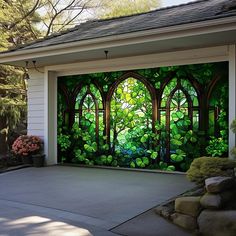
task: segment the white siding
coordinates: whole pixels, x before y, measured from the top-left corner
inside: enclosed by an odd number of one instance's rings
[[[34,91],[36,92],[30,91],[32,92],[28,92],[28,96],[34,96],[34,98],[42,98],[44,96],[44,92],[42,91]]]
[[[57,163],[57,105],[56,101],[57,99],[57,78],[55,73],[50,72],[46,71],[45,73],[36,72],[38,71],[31,69],[29,73],[30,78],[28,82],[28,125],[27,129],[29,135],[36,135],[42,138],[44,142],[44,152],[46,155],[46,161],[49,165]],[[44,71],[41,67],[39,71]]]
[[[30,104],[28,104],[29,118],[31,116],[32,117],[36,115],[36,117],[38,117],[38,113],[37,116],[35,112],[30,112],[33,111],[44,111],[44,105],[43,104],[41,105],[37,105],[37,106]]]
[[[30,78],[28,81],[28,126],[27,131],[28,129],[28,134],[32,135],[36,135],[41,137],[42,139],[46,138],[44,136],[45,132],[44,128],[45,110],[45,101],[44,96],[45,98],[44,79],[44,73],[40,73],[34,70],[30,70],[29,73]]]

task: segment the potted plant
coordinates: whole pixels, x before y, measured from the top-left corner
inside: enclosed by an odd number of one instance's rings
[[[42,141],[39,137],[31,135],[21,135],[15,140],[12,146],[12,150],[14,154],[21,157],[24,164],[34,164],[35,167],[43,166],[44,160],[44,155],[41,154],[42,146],[43,145]],[[40,162],[39,160],[40,158]]]
[[[32,156],[33,162],[33,166],[36,167],[43,167],[44,165],[45,155],[41,153],[37,153],[39,154],[33,154]]]

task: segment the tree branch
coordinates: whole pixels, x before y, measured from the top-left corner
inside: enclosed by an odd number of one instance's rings
[[[71,18],[68,22],[64,21],[63,26],[58,30],[60,31],[65,28],[65,26],[69,25],[69,24],[75,20],[84,10],[86,8],[85,5],[87,4],[84,4],[78,13],[72,18]]]
[[[9,30],[13,28],[23,20],[25,19],[35,12],[38,6],[39,6],[40,0],[37,0],[36,2],[30,11],[25,14],[24,15],[24,16],[13,23],[8,27]]]
[[[50,33],[54,22],[57,17],[65,11],[69,9],[75,2],[77,0],[74,0],[69,3],[71,4],[69,4],[65,7],[63,8],[59,11],[56,10],[54,15],[51,19],[51,20],[48,25],[48,28],[46,34],[47,37]],[[54,9],[58,3],[57,1],[57,3],[53,5],[52,2],[53,1],[49,1],[51,5],[52,3]]]

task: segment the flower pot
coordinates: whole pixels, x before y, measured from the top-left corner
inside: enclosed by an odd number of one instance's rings
[[[33,163],[32,157],[30,156],[22,156],[22,160],[23,164],[32,165]]]
[[[33,162],[33,166],[36,167],[43,167],[44,166],[44,162],[45,156],[44,154],[36,154],[32,156]]]

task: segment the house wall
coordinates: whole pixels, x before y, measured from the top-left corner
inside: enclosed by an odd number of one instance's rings
[[[28,134],[32,135],[36,135],[44,139],[45,135],[44,119],[45,115],[46,114],[44,114],[46,101],[45,100],[45,92],[44,73],[40,73],[34,70],[29,70],[29,74],[30,78],[28,81],[28,125],[27,130],[28,128]]]
[[[36,135],[40,137],[44,142],[44,151],[46,155],[46,161],[48,165],[55,164],[57,159],[57,150],[56,146],[57,138],[57,124],[56,120],[57,114],[57,108],[56,104],[57,94],[57,79],[55,72],[45,71],[45,68],[39,68],[39,72],[34,69],[30,69],[28,73],[30,78],[28,81],[28,123],[27,130],[29,135]]]
[[[57,76],[61,76],[77,74],[81,74],[97,72],[123,70],[158,67],[162,66],[181,65],[201,63],[225,61],[229,61],[229,81],[230,87],[229,114],[230,123],[236,116],[236,92],[236,60],[235,45],[226,45],[224,46],[189,50],[183,51],[154,54],[144,55],[122,58],[94,61],[52,66],[44,68],[44,74],[39,73],[34,71],[30,71],[29,90],[29,103],[28,107],[29,111],[28,124],[28,133],[38,135],[44,139],[46,156],[47,156],[47,164],[57,164],[57,98]],[[235,145],[235,135],[230,131],[229,139],[230,150]]]

